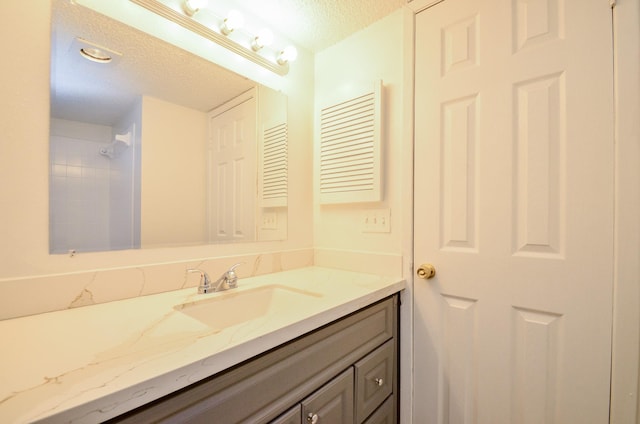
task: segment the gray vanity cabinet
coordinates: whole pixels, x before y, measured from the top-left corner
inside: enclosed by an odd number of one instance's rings
[[[313,424],[314,420],[319,424],[377,424],[397,422],[398,295],[394,295],[227,370],[112,420],[118,423],[210,423]]]

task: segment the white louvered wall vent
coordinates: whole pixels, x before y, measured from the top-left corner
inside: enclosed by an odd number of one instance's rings
[[[373,87],[362,94],[321,109],[320,126],[319,192],[321,204],[369,202],[382,200],[381,141],[382,127],[381,123],[382,81],[375,83]]]
[[[288,190],[288,132],[287,123],[280,124],[264,129],[263,137],[262,160],[262,175],[260,199],[262,207],[276,207],[287,206]]]

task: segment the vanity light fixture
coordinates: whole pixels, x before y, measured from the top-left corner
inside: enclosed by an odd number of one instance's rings
[[[296,60],[298,54],[297,49],[293,46],[287,46],[280,52],[278,56],[277,61],[280,65],[284,65],[290,62],[292,62]]]
[[[244,18],[239,12],[234,10],[230,11],[224,19],[209,8],[207,9],[208,15],[217,18],[219,25],[207,23],[205,19],[200,19],[196,15],[200,9],[207,6],[200,0],[179,0],[183,10],[168,5],[168,0],[129,0],[133,3],[194,33],[215,43],[244,58],[249,60],[278,75],[283,76],[289,72],[289,63],[295,60],[297,53],[296,49],[291,46],[280,51],[272,48],[266,48],[273,39],[273,32],[264,30],[257,34],[251,34],[245,29],[238,31],[244,24]]]
[[[241,13],[235,10],[231,10],[223,21],[221,25],[220,29],[223,34],[228,36],[230,34],[236,29],[241,28],[244,24],[244,18]]]
[[[272,32],[268,28],[264,28],[253,38],[251,46],[253,51],[258,51],[264,47],[272,44],[274,36]]]
[[[188,16],[193,16],[198,13],[200,9],[206,8],[208,5],[208,0],[183,0],[182,5],[183,9]]]

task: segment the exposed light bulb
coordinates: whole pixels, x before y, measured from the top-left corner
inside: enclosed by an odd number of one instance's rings
[[[184,0],[182,4],[183,9],[188,16],[194,16],[199,10],[208,7],[208,0]]]
[[[286,46],[280,53],[277,59],[278,64],[283,65],[289,62],[292,62],[296,60],[298,54],[297,49],[293,46]]]
[[[221,31],[224,35],[228,35],[236,29],[241,28],[244,24],[244,19],[243,15],[239,12],[235,10],[231,10],[226,17],[223,22],[221,26]]]
[[[263,28],[253,40],[251,46],[254,51],[257,51],[261,49],[266,46],[268,46],[273,43],[274,36],[272,32],[267,28]]]

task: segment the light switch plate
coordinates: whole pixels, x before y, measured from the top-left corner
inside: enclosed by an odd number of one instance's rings
[[[277,228],[277,213],[275,212],[264,212],[262,215],[262,222],[261,229],[266,230],[276,230]]]
[[[361,231],[364,233],[390,233],[390,209],[377,209],[375,210],[366,210],[362,212],[361,219]]]

